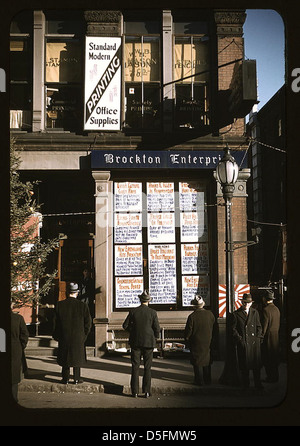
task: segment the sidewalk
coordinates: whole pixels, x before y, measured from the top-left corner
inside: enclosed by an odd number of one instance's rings
[[[31,356],[26,356],[28,371],[26,378],[19,384],[19,392],[58,393],[78,393],[95,394],[108,393],[118,395],[131,395],[130,382],[131,364],[129,355],[112,355],[100,358],[94,357],[88,357],[87,366],[81,369],[81,375],[84,383],[75,385],[71,381],[69,385],[61,384],[61,367],[57,364],[55,356]],[[158,357],[153,359],[152,374],[152,395],[191,395],[198,394],[225,397],[239,397],[243,398],[247,395],[257,394],[251,381],[251,387],[245,391],[238,387],[230,387],[222,385],[218,382],[223,370],[224,365],[223,361],[215,361],[212,365],[212,382],[210,386],[197,386],[193,384],[193,370],[188,357],[172,358],[162,358]],[[260,400],[262,396],[262,403],[268,406],[280,403],[284,399],[287,379],[286,364],[280,364],[280,382],[275,384],[264,383],[264,390],[260,392]],[[143,371],[143,366],[141,366],[141,376]]]

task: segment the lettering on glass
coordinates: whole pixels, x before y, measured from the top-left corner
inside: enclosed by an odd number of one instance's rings
[[[139,305],[140,301],[138,296],[142,293],[143,289],[143,277],[117,277],[115,282],[116,294],[116,308],[124,308],[135,307]]]
[[[152,297],[152,304],[172,304],[176,303],[176,249],[175,245],[149,245],[148,250],[149,248],[149,290]]]

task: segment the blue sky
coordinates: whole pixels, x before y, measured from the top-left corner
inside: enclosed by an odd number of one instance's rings
[[[275,10],[258,10],[250,9],[246,11],[247,16],[244,27],[245,57],[249,59],[256,59],[257,63],[258,99],[260,102],[258,105],[258,111],[271,98],[284,83],[284,72],[285,68],[284,55],[284,23],[280,15]]]

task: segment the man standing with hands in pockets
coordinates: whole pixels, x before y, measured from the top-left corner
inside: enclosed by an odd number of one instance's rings
[[[160,333],[160,328],[156,311],[148,306],[151,298],[147,291],[144,291],[139,297],[141,305],[129,311],[129,313],[123,324],[123,328],[129,332],[129,342],[131,349],[131,361],[132,365],[131,380],[131,389],[133,397],[137,397],[139,389],[139,369],[142,357],[144,362],[144,371],[142,388],[145,398],[150,397],[151,383],[151,370],[153,355],[153,350],[156,346],[156,338],[158,338]]]

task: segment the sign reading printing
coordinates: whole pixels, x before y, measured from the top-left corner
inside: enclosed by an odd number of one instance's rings
[[[86,36],[86,42],[85,65],[85,99],[84,122],[84,130],[110,131],[115,130],[120,130],[121,112],[121,37],[96,37]]]

